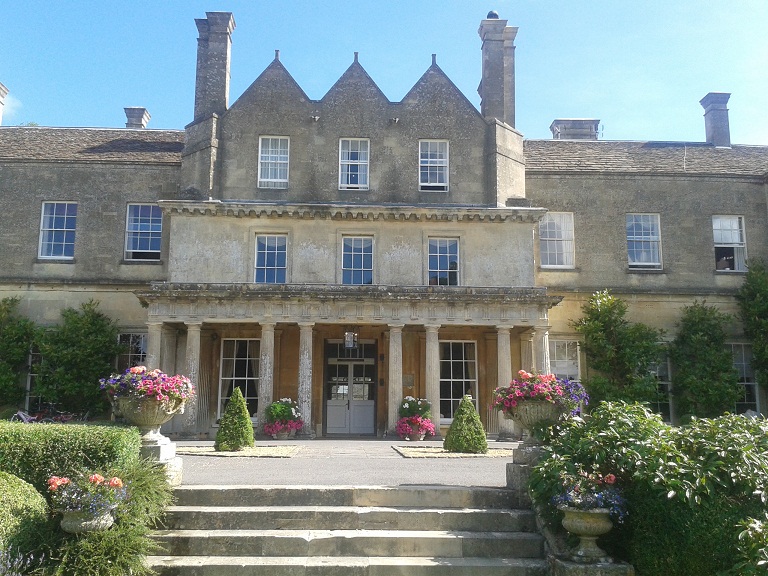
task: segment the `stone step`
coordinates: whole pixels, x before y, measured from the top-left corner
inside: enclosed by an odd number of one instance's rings
[[[163,523],[166,529],[246,530],[268,527],[275,529],[311,529],[315,530],[358,529],[418,530],[425,528],[440,530],[512,532],[531,532],[536,530],[534,513],[528,510],[466,508],[461,509],[397,507],[325,506],[172,506],[167,510]]]
[[[420,576],[547,576],[547,565],[544,559],[504,558],[444,558],[422,557],[397,558],[385,557],[262,557],[250,556],[192,556],[188,557],[170,556],[155,556],[147,558],[149,566],[158,572],[159,576],[386,576],[397,575]]]
[[[175,491],[178,506],[284,506],[289,504],[295,506],[359,506],[441,508],[516,508],[516,497],[511,491],[501,488],[451,486],[408,486],[386,487],[364,486],[218,486],[198,485],[178,487]]]
[[[203,556],[207,555],[228,556],[313,556],[426,557],[457,558],[479,557],[516,558],[537,558],[543,555],[543,539],[539,534],[522,532],[490,532],[415,530],[161,530],[155,532],[154,537],[171,556]]]

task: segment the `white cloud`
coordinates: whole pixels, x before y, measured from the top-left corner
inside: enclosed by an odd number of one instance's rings
[[[5,104],[2,111],[2,117],[3,123],[7,125],[11,121],[16,120],[20,111],[23,106],[21,102],[10,93],[5,97]]]

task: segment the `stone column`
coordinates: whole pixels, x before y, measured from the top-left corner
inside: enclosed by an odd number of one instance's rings
[[[543,374],[550,373],[549,343],[548,342],[548,327],[538,327],[535,332],[534,341],[534,367],[536,371]]]
[[[313,329],[314,323],[310,322],[299,323],[300,331],[299,360],[298,383],[298,407],[304,421],[304,425],[299,435],[306,437],[314,437],[312,413],[312,364],[313,356],[312,352],[313,334]]]
[[[390,434],[394,432],[397,422],[399,414],[399,405],[402,395],[402,369],[403,365],[402,334],[403,324],[389,324],[389,359],[388,370],[389,374],[388,391],[388,416],[387,429]]]
[[[275,344],[275,323],[261,323],[260,358],[257,421],[257,433],[262,433],[264,424],[266,423],[266,411],[267,407],[274,399],[274,366]]]
[[[163,338],[163,322],[151,322],[147,324],[148,329],[146,355],[144,364],[150,369],[160,368],[161,364],[161,353]]]
[[[441,439],[440,428],[440,375],[439,342],[438,335],[439,325],[426,325],[426,353],[425,364],[426,396],[431,405],[432,420],[435,426],[435,434],[434,439]]]
[[[508,386],[512,379],[511,349],[510,338],[510,327],[502,326],[497,326],[497,386]],[[506,418],[501,411],[497,411],[496,416],[498,419],[498,440],[502,441],[519,437],[513,420]]]
[[[199,388],[200,378],[200,359],[201,331],[202,323],[186,323],[187,331],[185,360],[186,366],[183,375],[189,378],[196,388]],[[184,419],[184,423],[183,427],[185,432],[198,432],[197,427],[197,420],[199,401],[199,393],[192,400],[187,402]]]
[[[534,363],[533,342],[535,330],[531,330],[522,335],[521,340],[521,369],[531,372],[535,370]]]

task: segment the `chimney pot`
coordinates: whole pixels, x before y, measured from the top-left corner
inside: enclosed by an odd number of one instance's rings
[[[711,92],[699,101],[704,109],[706,143],[719,147],[730,147],[731,143],[727,103],[730,97],[731,93]]]
[[[600,119],[555,119],[549,127],[554,139],[583,140],[598,140],[599,128]]]
[[[148,123],[151,117],[146,108],[142,107],[126,107],[124,109],[127,120],[125,127],[131,129],[146,129]]]

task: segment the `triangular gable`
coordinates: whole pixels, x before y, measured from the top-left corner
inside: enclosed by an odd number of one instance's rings
[[[431,65],[400,102],[405,105],[416,105],[428,102],[432,105],[438,101],[445,100],[446,96],[461,103],[467,110],[475,113],[478,117],[482,117],[477,109],[436,63],[435,54]]]
[[[230,110],[255,102],[261,101],[265,98],[276,98],[283,101],[307,102],[311,101],[304,91],[287,70],[279,59],[279,51],[276,51],[275,58],[267,67],[231,106]]]
[[[367,73],[358,60],[358,55],[356,51],[353,62],[322,98],[321,103],[330,100],[340,93],[366,92],[374,96],[384,104],[389,104],[391,103],[378,86]]]

